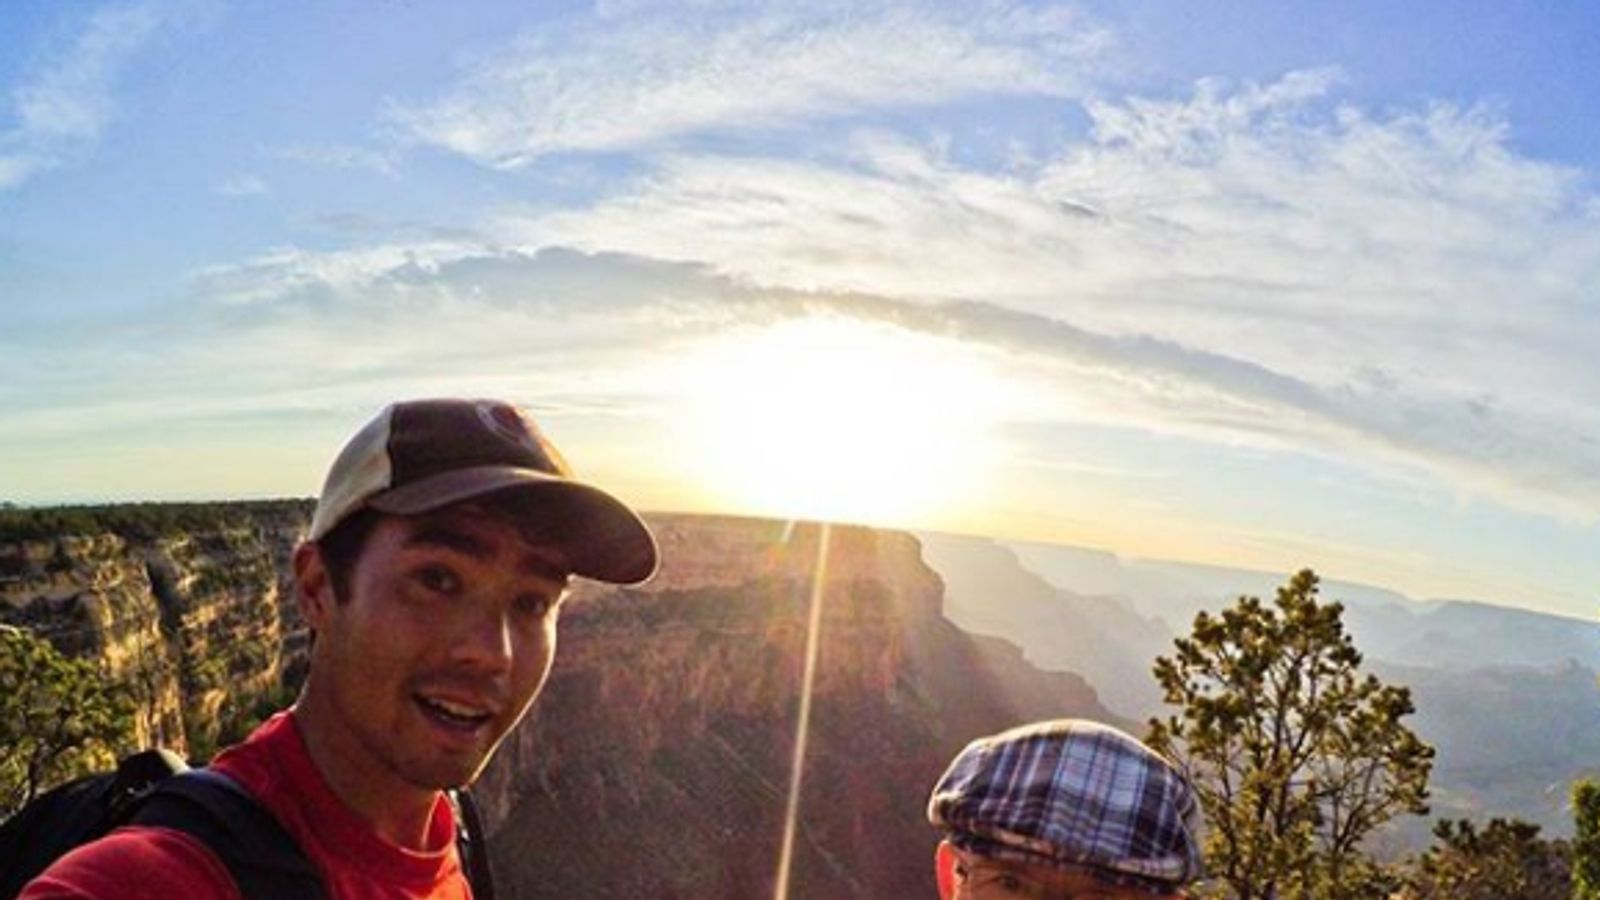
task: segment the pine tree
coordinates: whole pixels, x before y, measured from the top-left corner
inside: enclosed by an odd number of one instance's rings
[[[1572,852],[1573,900],[1600,900],[1600,784],[1584,778],[1573,785],[1572,795],[1575,823],[1574,837],[1571,843]]]
[[[1175,640],[1176,654],[1156,660],[1154,672],[1175,714],[1151,721],[1150,744],[1174,759],[1193,779],[1207,816],[1207,869],[1241,900],[1265,898],[1386,897],[1393,884],[1387,874],[1361,851],[1362,841],[1375,827],[1402,813],[1423,813],[1434,751],[1401,722],[1415,710],[1408,690],[1360,673],[1361,657],[1343,626],[1341,604],[1319,602],[1317,575],[1304,569],[1279,589],[1273,606],[1246,596],[1218,615],[1199,613],[1190,637]]]

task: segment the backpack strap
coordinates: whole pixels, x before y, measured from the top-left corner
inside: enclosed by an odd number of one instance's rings
[[[189,765],[179,755],[163,748],[151,748],[129,755],[119,761],[106,798],[106,831],[129,821],[150,793],[173,776],[190,771]]]
[[[447,795],[454,808],[456,825],[458,854],[472,890],[473,900],[495,900],[495,890],[486,837],[479,808],[468,789],[448,790]]]
[[[217,770],[192,769],[161,781],[140,803],[131,823],[171,828],[193,836],[214,852],[227,868],[245,900],[324,900],[326,893],[320,873],[278,821],[235,781]],[[463,790],[446,792],[455,812],[457,848],[474,900],[495,900],[495,888],[481,813],[470,792]]]
[[[67,852],[103,836],[125,821],[158,783],[187,768],[182,759],[167,751],[147,750],[124,758],[115,770],[86,775],[41,794],[0,823],[0,900],[12,900],[26,885]]]
[[[213,769],[197,769],[163,780],[144,801],[131,820],[134,824],[171,828],[193,836],[219,856],[246,900],[322,900],[326,894],[320,873],[278,821],[233,780]]]

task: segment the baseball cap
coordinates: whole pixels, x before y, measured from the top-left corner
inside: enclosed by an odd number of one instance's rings
[[[947,832],[953,845],[980,855],[1023,862],[1086,869],[1110,883],[1166,893],[1203,877],[1199,836],[1202,815],[1190,783],[1163,757],[1119,729],[1086,720],[1065,719],[1026,725],[972,742],[956,757],[933,791],[928,808],[929,822]]]
[[[425,399],[391,403],[357,432],[344,447],[328,471],[314,514],[309,539],[318,541],[351,514],[365,507],[396,515],[416,515],[490,493],[515,490],[527,500],[528,516],[547,526],[553,542],[566,554],[575,574],[607,582],[633,585],[652,576],[659,560],[654,538],[640,517],[618,499],[591,485],[575,480],[569,466],[528,415],[510,403],[498,400]]]

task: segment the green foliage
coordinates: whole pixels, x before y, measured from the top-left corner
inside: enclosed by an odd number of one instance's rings
[[[133,737],[133,703],[123,686],[108,683],[91,662],[62,656],[50,643],[23,629],[0,625],[0,746],[6,749],[0,760],[0,817],[9,814],[52,785],[113,764],[118,753],[127,749]]]
[[[1575,825],[1574,837],[1571,845],[1574,900],[1600,900],[1600,783],[1585,779],[1574,784],[1572,791]]]
[[[1565,842],[1541,840],[1539,826],[1523,821],[1494,818],[1481,831],[1468,820],[1437,822],[1434,829],[1435,843],[1418,861],[1398,896],[1404,900],[1565,900],[1572,890],[1569,847]]]
[[[1317,576],[1305,569],[1279,589],[1273,606],[1245,596],[1219,615],[1202,612],[1196,617],[1192,635],[1175,641],[1176,654],[1156,659],[1154,672],[1175,714],[1151,721],[1150,744],[1176,761],[1193,780],[1208,820],[1206,847],[1208,869],[1229,894],[1242,899],[1387,897],[1393,880],[1361,852],[1362,841],[1375,828],[1401,813],[1423,813],[1434,751],[1401,722],[1415,710],[1408,690],[1360,673],[1361,657],[1343,626],[1341,604],[1319,602]]]
[[[304,499],[179,503],[140,503],[30,508],[0,507],[0,542],[51,539],[69,535],[115,534],[128,539],[143,540],[183,533],[201,533],[231,528],[251,527],[265,520],[280,518],[299,520],[309,519],[315,501]]]

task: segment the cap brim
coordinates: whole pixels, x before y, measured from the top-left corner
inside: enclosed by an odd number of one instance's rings
[[[402,515],[416,515],[489,494],[504,492],[527,503],[526,516],[565,555],[575,574],[603,582],[627,585],[643,582],[655,573],[659,555],[653,535],[640,517],[624,503],[596,487],[532,469],[490,466],[453,470],[435,475],[374,495],[364,504],[381,512]]]

